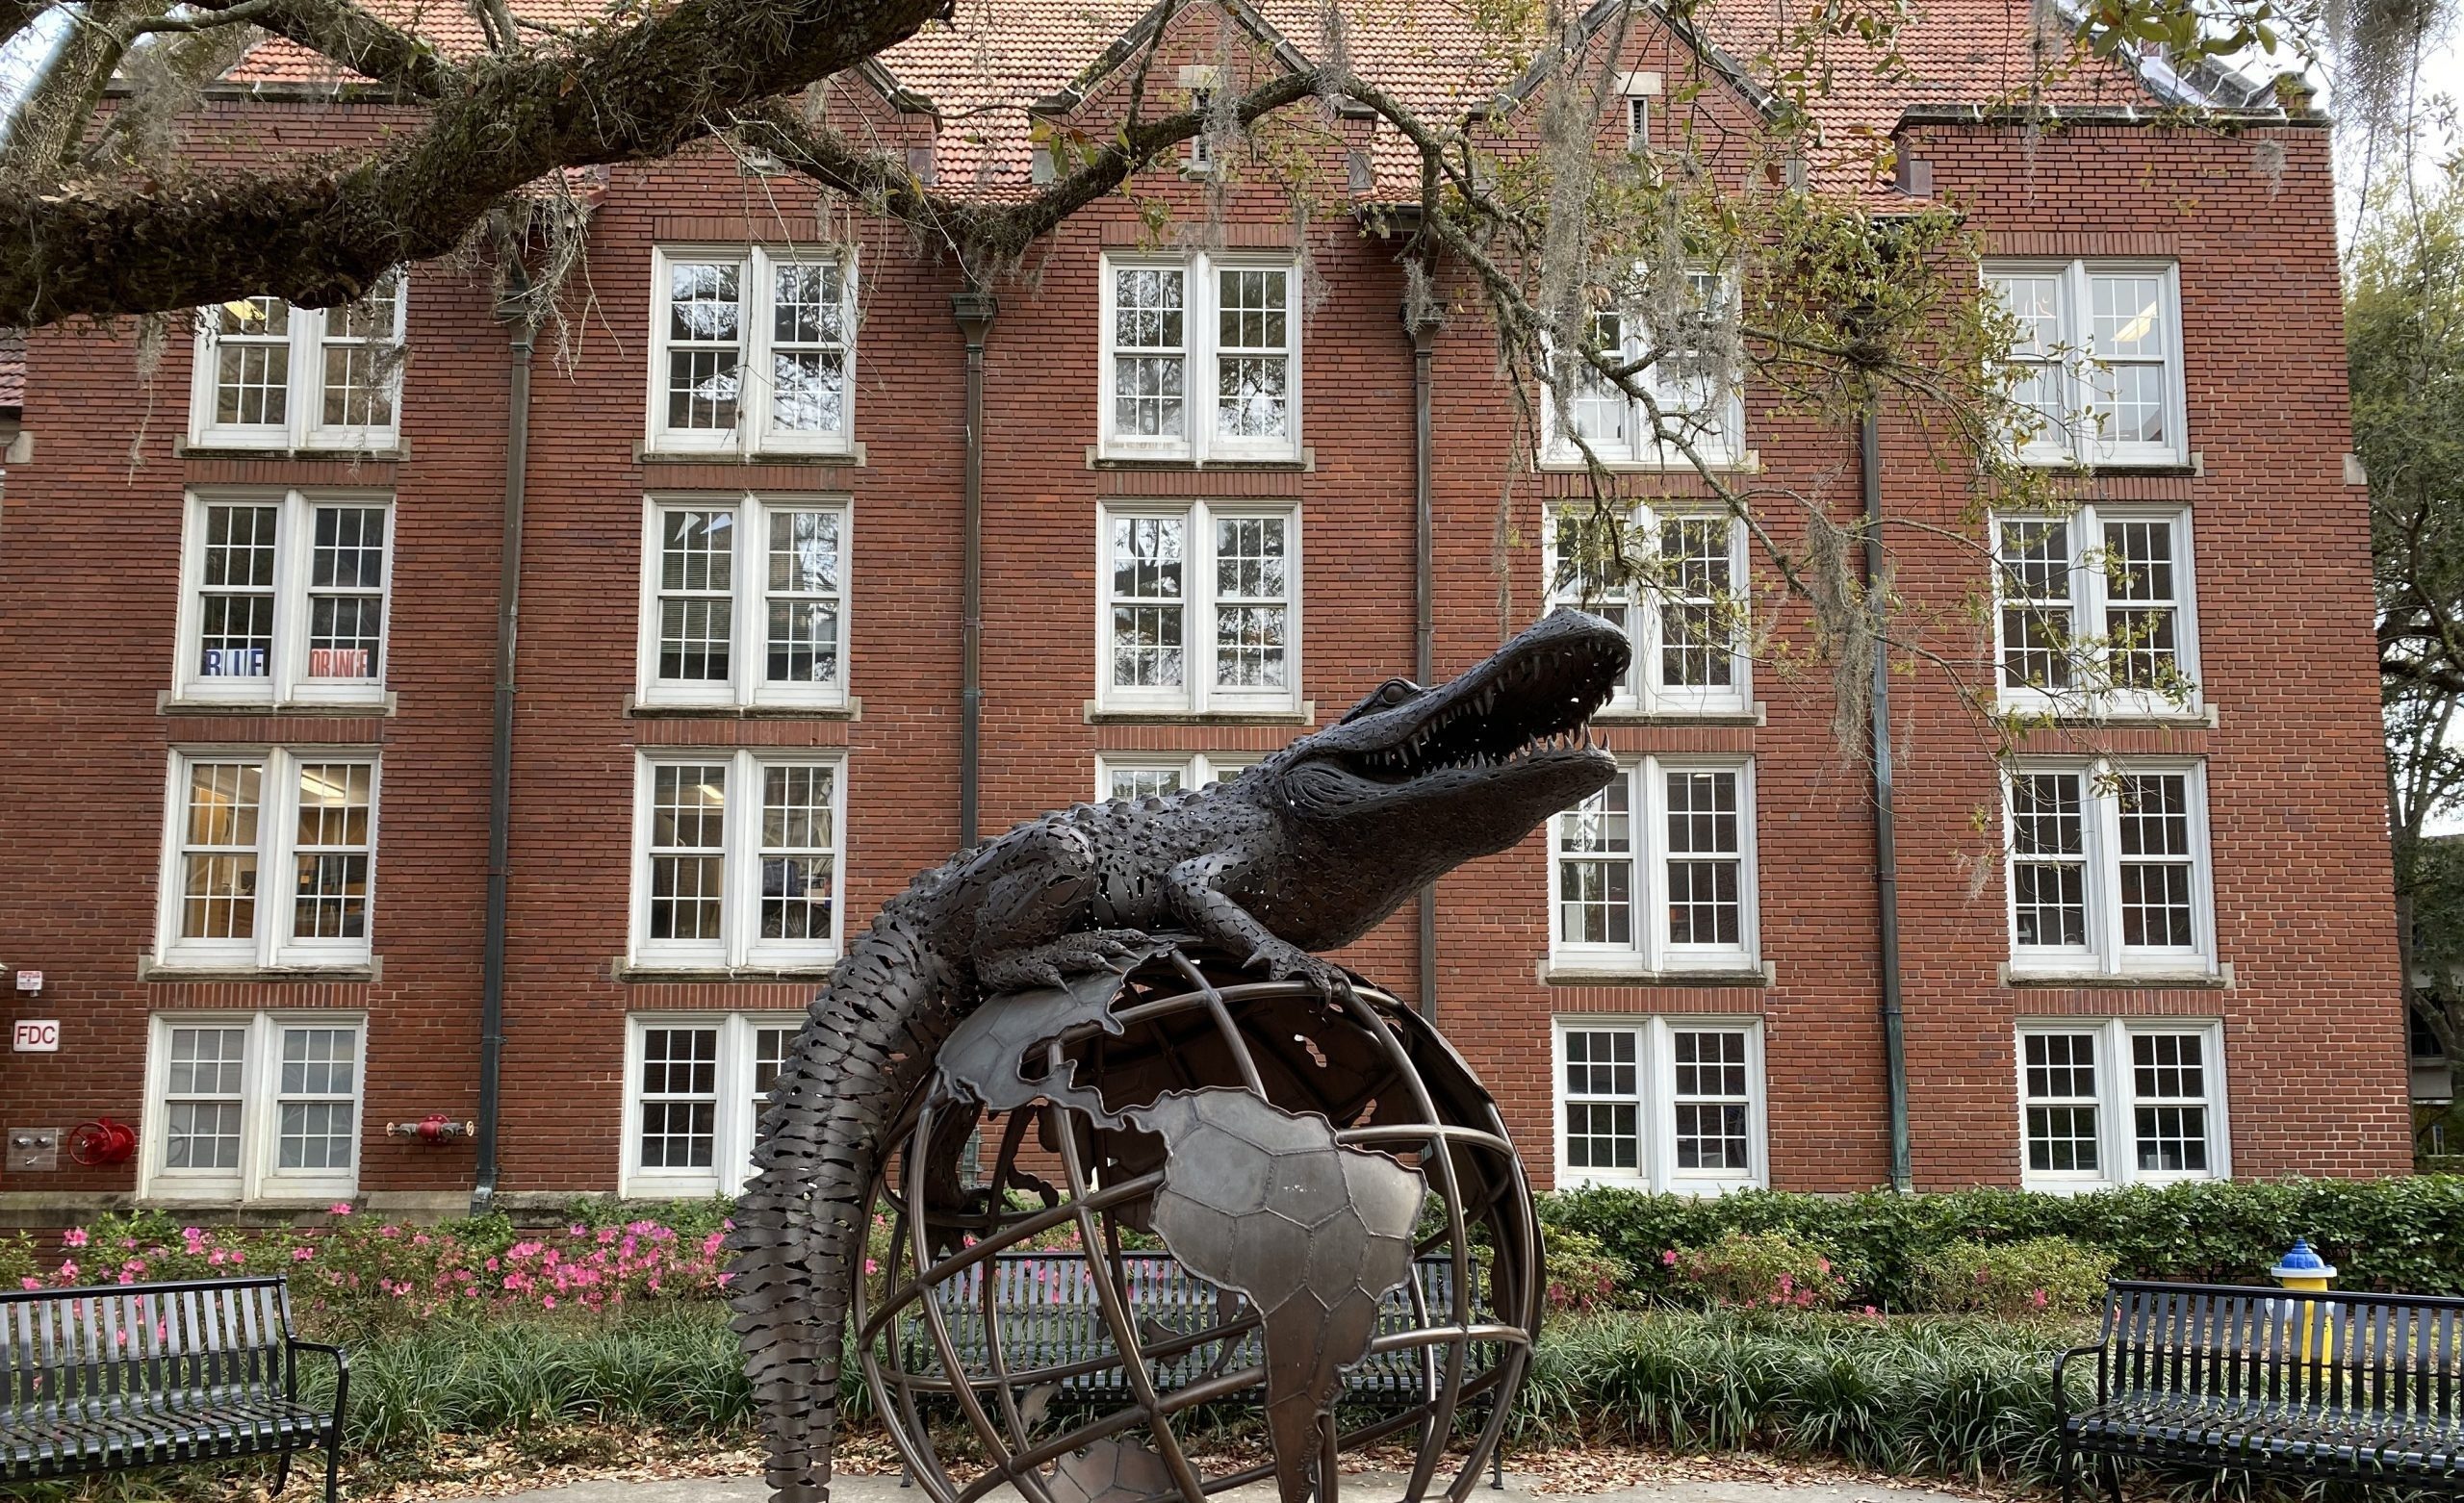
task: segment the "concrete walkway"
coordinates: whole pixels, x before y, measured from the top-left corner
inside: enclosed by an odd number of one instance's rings
[[[1481,1486],[1468,1503],[1972,1503],[1972,1499],[1916,1487],[1837,1483],[1798,1485],[1744,1481],[1689,1480],[1655,1484],[1594,1494],[1533,1494],[1510,1469],[1502,1492]],[[764,1503],[768,1493],[758,1478],[661,1481],[596,1481],[519,1494],[523,1503]],[[926,1493],[912,1489],[902,1490],[893,1476],[843,1476],[833,1483],[833,1503],[926,1503]],[[1339,1497],[1343,1503],[1384,1503],[1399,1496],[1403,1479],[1400,1473],[1364,1472],[1345,1475]],[[1231,1503],[1275,1503],[1272,1484],[1260,1483],[1218,1496]],[[994,1503],[1022,1503],[1015,1492],[993,1493]]]

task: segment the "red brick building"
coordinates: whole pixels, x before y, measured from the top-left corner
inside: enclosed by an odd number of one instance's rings
[[[498,1199],[722,1192],[740,1177],[763,1070],[840,948],[880,903],[964,840],[1053,805],[1227,776],[1415,664],[1423,498],[1434,669],[1454,673],[1546,605],[1553,510],[1583,494],[1576,472],[1513,473],[1515,412],[1476,294],[1442,263],[1448,319],[1414,344],[1391,207],[1417,197],[1416,161],[1393,131],[1346,117],[1324,166],[1351,207],[1299,223],[1281,191],[1236,188],[1218,236],[1159,236],[1126,196],[1080,213],[982,303],[908,232],[712,146],[594,179],[576,348],[518,348],[482,267],[421,266],[387,317],[234,304],[147,360],[125,331],[36,330],[0,519],[0,954],[13,1018],[59,1021],[58,1050],[0,1058],[0,1124],[60,1130],[106,1116],[139,1128],[129,1162],[0,1173],[0,1217],[39,1224],[121,1200],[275,1210],[350,1196],[407,1213],[459,1210],[480,1174],[471,1142],[418,1143],[388,1125],[479,1118],[488,997],[502,1009]],[[1933,636],[2022,708],[2053,671],[1992,624],[2044,619],[2139,656],[2118,682],[2188,681],[2190,697],[2106,693],[2002,758],[1946,678],[1893,681],[1897,947],[1911,1169],[1917,1187],[2400,1172],[2408,1165],[2404,1044],[2385,839],[2365,497],[2349,460],[2327,132],[2224,80],[2091,66],[2064,81],[2060,125],[2032,128],[1989,108],[2025,69],[2028,8],[1964,2],[1919,26],[1912,80],[1883,85],[1845,65],[1823,118],[1842,156],[1895,140],[1897,202],[1958,205],[2040,351],[2092,346],[2092,367],[2040,366],[2045,404],[2099,416],[2037,457],[2083,469],[2074,512],[1975,521],[1931,433],[1886,418],[1874,471],[1886,514],[1994,538],[2018,599]],[[1784,644],[1803,628],[1695,474],[1664,464],[1618,402],[1578,411],[1681,586],[1625,612],[1644,651],[1606,725],[1630,773],[1584,812],[1440,884],[1430,931],[1409,908],[1342,958],[1434,1013],[1502,1099],[1542,1181],[1851,1190],[1892,1175],[1878,826],[1869,772],[1838,748],[1825,675],[1790,673],[1758,628],[1712,651],[1666,628],[1688,591],[1755,591]],[[1103,131],[1120,81],[1085,70],[1141,17],[1127,5],[929,32],[832,89],[834,106],[948,191],[1018,197],[1050,173],[1036,118]],[[312,146],[374,129],[395,109],[269,43],[207,104],[197,139]],[[1860,435],[1791,417],[1755,387],[1706,402],[1719,461],[1848,519],[1861,507]],[[1666,99],[1752,137],[1757,92],[1656,21],[1632,29],[1600,149],[1661,127]],[[1188,94],[1224,56],[1306,60],[1315,10],[1224,4],[1181,14],[1153,75]],[[1353,25],[1354,64],[1431,112],[1470,110],[1509,86],[1367,4]],[[1900,590],[1943,610],[1995,587],[1978,553],[1910,531],[1895,543]],[[964,682],[970,341],[981,343],[981,694]],[[500,973],[492,957],[491,816],[500,644],[513,645]],[[1139,184],[1188,225],[1207,218],[1202,167]],[[2164,123],[2180,102],[2223,107],[2220,130]]]

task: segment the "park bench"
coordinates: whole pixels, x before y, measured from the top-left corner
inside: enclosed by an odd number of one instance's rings
[[[2305,1481],[2342,1479],[2464,1493],[2464,1299],[2115,1281],[2109,1285],[2097,1344],[2063,1353],[2053,1364],[2053,1396],[2060,1415],[2064,1498],[2069,1500],[2079,1456],[2102,1457],[2108,1489],[2118,1503],[2121,1459],[2288,1474]],[[2064,1377],[2069,1360],[2096,1358],[2095,1403],[2073,1414]]]
[[[292,1452],[323,1449],[327,1503],[336,1497],[339,1453],[348,1381],[347,1356],[338,1347],[301,1340],[293,1334],[285,1281],[277,1276],[0,1292],[0,1484],[273,1454],[279,1458],[276,1491],[287,1483]],[[297,1355],[304,1351],[329,1355],[337,1368],[330,1409],[300,1402]]]
[[[986,1318],[985,1279],[991,1279],[990,1307],[998,1323],[1002,1370],[1016,1376],[1059,1368],[1053,1397],[1120,1404],[1136,1397],[1101,1306],[1092,1271],[1083,1251],[1003,1253],[956,1273],[933,1293],[963,1369],[980,1384],[992,1370]],[[1254,1322],[1235,1338],[1176,1347],[1176,1338],[1237,1321],[1246,1312],[1246,1297],[1199,1277],[1167,1252],[1121,1253],[1123,1282],[1142,1346],[1167,1348],[1146,1364],[1155,1391],[1169,1392],[1218,1375],[1263,1365],[1262,1337]],[[1447,1358],[1443,1346],[1398,1345],[1375,1348],[1343,1374],[1345,1401],[1374,1409],[1407,1412],[1430,1400],[1443,1382]],[[1415,1261],[1413,1282],[1384,1295],[1378,1330],[1381,1337],[1452,1323],[1454,1271],[1450,1259],[1426,1256]],[[1489,1342],[1467,1342],[1462,1382],[1468,1391],[1492,1369],[1496,1354]],[[937,1370],[940,1365],[929,1338],[918,1334],[910,1370]],[[1493,1456],[1493,1483],[1502,1487],[1502,1444]]]

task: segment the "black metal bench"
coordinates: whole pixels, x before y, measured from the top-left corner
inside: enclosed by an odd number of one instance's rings
[[[293,1333],[284,1279],[264,1277],[0,1292],[0,1483],[25,1482],[165,1465],[278,1455],[276,1491],[287,1484],[292,1452],[323,1449],[327,1503],[336,1497],[340,1445],[348,1384],[347,1357],[340,1347],[300,1340]],[[297,1355],[303,1351],[325,1354],[337,1364],[331,1409],[314,1408],[299,1401]]]
[[[962,1271],[934,1290],[962,1364],[979,1381],[990,1364],[983,1280],[992,1279],[990,1306],[998,1322],[1003,1368],[1014,1373],[1064,1369],[1054,1397],[1122,1403],[1136,1398],[1095,1288],[1094,1275],[1083,1251],[1004,1253]],[[1148,1378],[1157,1391],[1172,1391],[1224,1372],[1263,1366],[1262,1337],[1254,1320],[1235,1338],[1191,1346],[1174,1339],[1239,1322],[1247,1311],[1246,1297],[1202,1279],[1166,1252],[1122,1253],[1123,1281],[1140,1334],[1146,1344],[1183,1348],[1147,1362]],[[1408,1409],[1431,1398],[1445,1361],[1427,1346],[1377,1346],[1343,1374],[1345,1399],[1371,1408]],[[1453,1309],[1453,1266],[1450,1258],[1424,1257],[1415,1262],[1413,1284],[1389,1291],[1382,1301],[1377,1335],[1386,1337],[1448,1320]],[[1476,1341],[1467,1348],[1464,1380],[1468,1386],[1490,1370],[1494,1354]],[[937,1355],[920,1346],[912,1360],[918,1371],[939,1367]],[[1493,1482],[1502,1487],[1502,1443],[1493,1457]]]
[[[2053,1396],[2061,1420],[2063,1492],[2070,1500],[2078,1457],[2084,1453],[2105,1459],[2106,1487],[2118,1503],[2120,1459],[2391,1484],[2464,1494],[2464,1299],[2114,1281],[2109,1286],[2098,1342],[2063,1353],[2053,1364]],[[2096,1358],[2095,1404],[2073,1414],[2064,1375],[2072,1357]]]

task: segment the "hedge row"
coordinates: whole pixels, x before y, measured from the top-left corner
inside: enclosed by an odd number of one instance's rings
[[[1917,1307],[1916,1260],[1956,1237],[1994,1243],[2058,1235],[2115,1256],[2117,1275],[2242,1284],[2267,1283],[2266,1269],[2300,1236],[2340,1269],[2339,1287],[2464,1295],[2464,1175],[2393,1179],[2186,1183],[2063,1197],[2003,1188],[1901,1195],[1879,1191],[1840,1197],[1767,1191],[1701,1198],[1596,1187],[1543,1196],[1543,1222],[1588,1233],[1626,1262],[1640,1293],[1667,1292],[1666,1251],[1707,1244],[1727,1231],[1784,1231],[1819,1241],[1867,1272],[1851,1300],[1902,1310]]]

